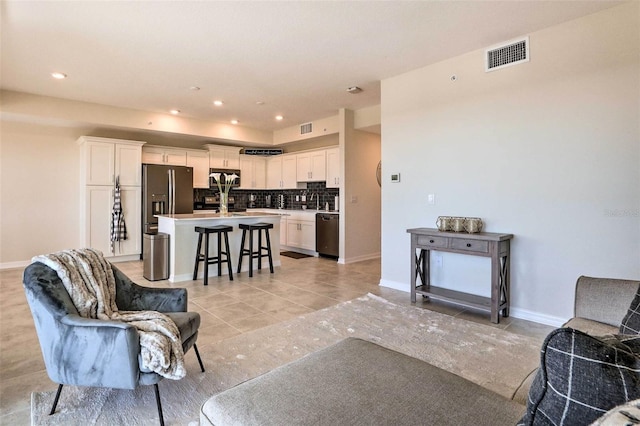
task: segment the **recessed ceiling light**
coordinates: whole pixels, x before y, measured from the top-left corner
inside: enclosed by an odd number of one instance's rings
[[[215,106],[221,106],[223,105],[223,101],[219,100],[214,100],[213,103]]]
[[[360,87],[356,86],[351,86],[353,87],[349,87],[347,90],[348,93],[355,94],[359,93],[363,91]]]
[[[199,91],[200,89],[200,87],[196,86],[192,86],[191,85],[190,90],[195,91]]]
[[[174,115],[176,115],[180,113],[181,111],[177,109],[174,109],[170,110],[170,113]]]
[[[56,79],[64,79],[68,76],[66,74],[59,72],[55,72],[51,73],[51,76]]]
[[[232,121],[231,119],[231,124],[237,125],[239,122],[238,120],[234,119]]]
[[[274,118],[279,121],[283,120],[284,117],[282,115],[278,115]]]
[[[265,104],[265,102],[263,101],[258,101],[257,100],[256,105],[261,106]]]

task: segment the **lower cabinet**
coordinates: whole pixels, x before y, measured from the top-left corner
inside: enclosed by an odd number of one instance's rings
[[[280,244],[282,245],[286,245],[287,237],[287,220],[286,216],[281,216],[280,225]]]
[[[315,252],[316,246],[316,232],[315,211],[306,211],[267,209],[257,209],[254,211],[262,211],[270,213],[282,214],[280,222],[280,245],[295,249],[297,248]]]
[[[315,221],[295,219],[287,218],[287,246],[294,247],[315,251]]]
[[[85,247],[90,247],[102,251],[105,257],[132,255],[139,255],[141,251],[141,187],[121,187],[121,200],[122,210],[127,231],[127,239],[119,242],[114,242],[114,252],[111,251],[111,237],[110,233],[112,217],[114,189],[110,186],[87,186],[85,190],[85,221],[84,232],[82,236],[82,242]]]

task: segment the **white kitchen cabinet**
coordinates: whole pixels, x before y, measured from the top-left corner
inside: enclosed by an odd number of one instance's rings
[[[93,142],[86,142],[83,146],[83,173],[86,184],[91,185],[114,185],[115,159],[115,144],[111,143]]]
[[[315,220],[311,221],[297,219],[287,218],[287,229],[286,246],[295,247],[315,251]]]
[[[149,164],[171,165],[180,166],[187,166],[187,155],[186,150],[176,148],[157,146],[145,146],[142,150],[142,163]]]
[[[84,183],[88,185],[114,185],[116,176],[120,178],[120,185],[141,185],[141,160],[140,147],[143,142],[120,141],[117,143],[112,140],[104,138],[89,138],[83,137],[78,140],[82,147],[82,162],[81,166]]]
[[[85,190],[85,218],[86,216],[84,235],[89,247],[102,251],[105,256],[138,255],[141,251],[141,187],[121,187],[121,205],[128,238],[119,242],[114,242],[114,249],[112,253],[110,236],[114,191],[114,187],[102,186],[87,186]]]
[[[280,189],[282,172],[282,155],[272,156],[267,159],[266,178],[266,189]]]
[[[313,151],[296,154],[297,166],[297,182],[326,181],[326,150],[320,150],[318,151]]]
[[[209,150],[209,162],[211,168],[236,169],[240,169],[240,153],[241,147],[223,146],[208,144],[204,146]]]
[[[280,245],[282,246],[286,245],[287,239],[287,217],[283,215],[280,220]]]
[[[338,147],[334,148],[326,149],[326,188],[338,188],[341,182],[340,157],[340,152]]]
[[[286,154],[270,157],[267,161],[267,189],[293,189],[297,188],[297,175],[296,177],[297,164],[296,155],[292,154]]]
[[[241,184],[239,189],[266,189],[266,163],[267,159],[264,157],[248,155],[240,155]]]
[[[209,155],[208,151],[188,150],[186,152],[186,165],[193,168],[193,188],[204,188],[206,189],[210,187],[209,168]]]
[[[297,173],[297,163],[295,155],[282,155],[282,180],[284,189],[293,189],[297,188],[297,181],[296,177]]]
[[[142,148],[144,142],[92,137],[81,137],[78,141],[81,147],[81,199],[80,224],[81,245],[102,251],[106,257],[129,256],[121,260],[132,260],[139,257],[141,250],[141,198]],[[114,245],[115,250],[111,252],[110,235],[116,177],[119,177],[122,210],[128,233],[128,239]]]

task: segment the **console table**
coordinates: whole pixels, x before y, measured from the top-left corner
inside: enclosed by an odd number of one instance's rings
[[[510,281],[510,241],[514,236],[510,234],[492,233],[484,232],[471,234],[467,233],[443,232],[433,228],[416,228],[407,230],[411,235],[411,301],[415,303],[417,294],[439,300],[443,300],[462,305],[490,312],[492,323],[499,323],[499,313],[504,317],[509,317]],[[491,298],[485,297],[430,285],[430,254],[431,250],[487,257],[491,258]],[[416,280],[419,276],[421,282],[416,286]]]

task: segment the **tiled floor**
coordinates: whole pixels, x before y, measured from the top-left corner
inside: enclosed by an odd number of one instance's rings
[[[201,281],[190,281],[172,284],[167,281],[150,282],[143,279],[142,262],[129,262],[116,264],[121,270],[139,284],[158,287],[188,287],[190,309],[201,313],[202,321],[198,341],[199,345],[205,345],[323,308],[370,293],[379,295],[395,303],[409,305],[410,299],[407,293],[380,287],[380,260],[365,261],[347,265],[340,265],[330,259],[318,258],[293,259],[281,256],[282,266],[277,268],[274,274],[269,274],[267,268],[249,278],[247,273],[241,273],[233,282],[225,278],[210,278],[208,287],[203,286]],[[22,269],[0,270],[0,425],[30,425],[30,392],[55,390],[56,386],[47,377],[32,319],[22,288]],[[514,318],[501,319],[500,324],[490,324],[488,313],[471,311],[458,306],[419,299],[417,306],[541,339],[553,328]]]

